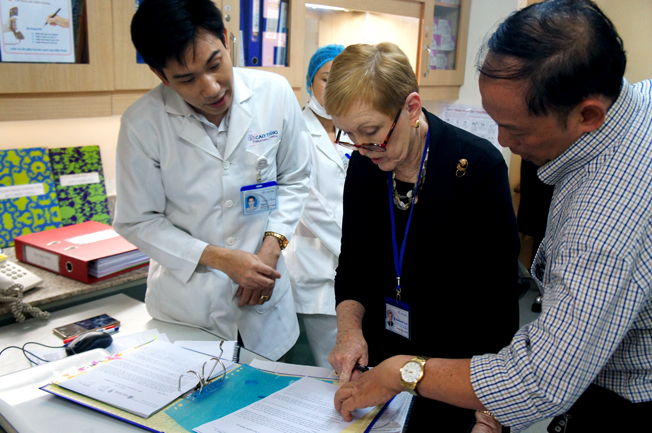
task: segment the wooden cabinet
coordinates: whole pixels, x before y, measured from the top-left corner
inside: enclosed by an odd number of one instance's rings
[[[471,0],[453,0],[448,2],[428,0],[425,3],[423,37],[421,48],[422,61],[420,65],[419,76],[422,97],[427,100],[448,99],[458,99],[459,89],[464,83],[464,78],[470,14]],[[434,37],[432,33],[440,33]],[[439,69],[444,67],[448,69]]]
[[[341,0],[317,0],[313,2],[332,9],[306,7],[306,24],[305,28],[306,50],[306,62],[317,47],[330,43],[347,45],[355,43],[366,43],[373,44],[383,41],[390,41],[399,45],[406,54],[419,79],[421,96],[425,99],[458,99],[459,88],[463,84],[470,12],[470,0],[449,0],[445,1],[423,0],[357,0],[353,1]],[[437,38],[432,38],[436,18],[439,25]],[[443,65],[449,69],[434,69],[442,66],[437,61],[444,57],[448,61]]]
[[[463,83],[470,8],[469,0],[294,0],[289,0],[288,66],[259,68],[282,75],[289,81],[299,99],[305,87],[305,75],[308,62],[315,49],[328,43],[376,43],[387,40],[397,43],[406,53],[420,81],[421,92],[423,99],[456,99]],[[0,120],[26,120],[83,117],[96,117],[122,113],[133,102],[160,82],[147,65],[137,63],[135,50],[130,37],[130,25],[135,9],[135,0],[87,0],[89,49],[90,64],[34,64],[0,63]],[[447,21],[454,36],[455,49],[446,54],[452,69],[431,69],[432,33],[435,16]],[[233,60],[237,62],[237,51],[240,23],[240,0],[214,0],[223,13]],[[331,9],[313,8],[314,3]]]

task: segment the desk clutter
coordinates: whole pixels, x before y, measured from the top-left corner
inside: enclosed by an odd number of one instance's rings
[[[42,147],[21,149],[0,150],[0,212],[2,216],[2,223],[0,227],[0,248],[13,246],[15,237],[26,234],[68,226],[88,221],[95,221],[108,224],[111,218],[109,209],[99,146],[84,146],[48,149]]]
[[[179,341],[171,345],[163,333],[158,339],[118,353],[77,368],[40,388],[54,395],[148,430],[158,432],[195,432],[199,433],[220,432],[257,432],[318,431],[326,433],[377,431],[385,433],[402,431],[407,419],[412,399],[411,395],[403,393],[387,404],[358,411],[352,422],[346,422],[333,408],[334,395],[337,389],[336,380],[324,378],[333,376],[331,370],[287,364],[285,369],[296,373],[292,375],[271,372],[280,368],[281,363],[260,362],[247,365],[238,363],[235,342],[227,342],[225,351],[222,343]]]

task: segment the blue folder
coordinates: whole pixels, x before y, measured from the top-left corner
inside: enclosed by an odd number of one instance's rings
[[[245,61],[245,66],[261,66],[262,38],[262,0],[241,0],[241,15],[240,24],[243,36]]]

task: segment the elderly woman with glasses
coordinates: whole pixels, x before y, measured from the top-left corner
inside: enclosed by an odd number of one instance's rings
[[[349,45],[333,62],[324,96],[326,109],[340,132],[335,141],[358,151],[352,155],[345,185],[342,243],[335,281],[338,331],[336,345],[328,359],[343,383],[357,380],[363,367],[377,365],[387,358],[401,354],[421,354],[395,373],[407,391],[414,393],[417,384],[423,376],[426,357],[469,358],[473,355],[498,351],[508,343],[518,327],[517,270],[519,240],[508,182],[507,167],[500,152],[489,142],[446,123],[423,108],[416,77],[405,54],[393,43]],[[416,399],[410,419],[410,427],[429,425],[441,432],[465,432],[474,422],[475,412],[428,399]],[[386,326],[389,309],[393,313],[393,326]]]

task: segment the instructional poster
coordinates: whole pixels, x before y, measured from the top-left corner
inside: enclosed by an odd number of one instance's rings
[[[498,126],[482,107],[456,104],[440,104],[439,109],[441,119],[451,124],[489,141],[500,150],[502,151],[502,147],[498,141]]]
[[[0,20],[2,28],[2,36],[0,42],[3,62],[75,63],[75,58],[71,0],[0,0]]]

